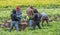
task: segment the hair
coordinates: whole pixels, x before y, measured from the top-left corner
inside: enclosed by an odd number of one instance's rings
[[[33,9],[33,6],[32,5],[28,6],[32,9]]]
[[[34,13],[38,13],[37,9],[34,9]]]
[[[14,14],[16,14],[16,10],[14,8],[12,12]]]

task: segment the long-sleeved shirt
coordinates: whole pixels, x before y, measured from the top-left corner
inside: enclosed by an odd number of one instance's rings
[[[20,13],[16,13],[15,14],[16,10],[11,11],[13,12],[11,15],[12,22],[13,21],[19,21],[20,19]]]
[[[38,13],[34,13],[33,20],[35,21],[39,21],[40,19],[39,18],[39,14]]]

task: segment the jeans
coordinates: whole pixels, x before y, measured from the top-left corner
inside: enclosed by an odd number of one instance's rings
[[[9,31],[10,33],[14,26],[15,26],[17,31],[19,31],[18,25],[18,21],[12,21],[11,24],[11,26]]]
[[[29,26],[32,27],[33,20],[29,20]]]

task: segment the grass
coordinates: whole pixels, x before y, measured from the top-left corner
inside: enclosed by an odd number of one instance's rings
[[[42,29],[35,28],[37,29],[35,30],[30,30],[27,28],[23,31],[15,32],[17,31],[8,32],[8,30],[4,31],[4,29],[0,28],[0,35],[60,35],[60,22],[59,21],[57,22],[50,22],[50,26],[47,26],[45,22],[44,27],[43,25]]]
[[[5,21],[5,19],[9,19],[12,12],[12,9],[10,8],[10,9],[7,9],[5,8],[5,9],[2,8],[2,9],[0,9],[0,18],[1,19],[0,22],[2,22]],[[55,9],[44,9],[44,8],[42,8],[40,9],[40,8],[37,8],[37,9],[41,14],[43,12],[47,13],[49,16],[60,15],[59,11],[60,12],[60,9],[59,8],[55,8]],[[26,13],[26,10],[27,8],[21,8],[21,10],[23,14],[22,14],[22,16],[25,16]],[[2,9],[3,9],[3,10]]]
[[[0,28],[0,35],[60,35],[60,21],[57,21],[57,22],[54,21],[54,22],[50,22],[50,26],[47,26],[45,22],[43,27],[42,27],[42,29],[38,29],[37,27],[36,30],[29,30],[29,28],[26,28],[24,31],[19,31],[19,32],[16,32],[15,30],[12,30],[12,32],[8,32],[8,29],[3,29],[3,28]],[[0,9],[0,18],[1,20],[0,20],[0,23],[1,23],[6,20],[5,19],[7,19],[10,18],[10,14],[11,14],[12,9],[4,9],[2,8],[2,9]],[[40,8],[37,8],[40,13],[45,12],[49,15],[51,16],[57,15],[57,14],[60,15],[60,9],[59,8],[56,8],[56,9],[44,9],[44,8],[42,8],[40,9]],[[22,12],[23,13],[22,16],[24,16],[25,15],[26,8],[22,8]],[[3,9],[3,10],[2,9]],[[54,18],[53,18],[54,19]],[[60,19],[59,20],[60,20]]]
[[[38,7],[37,9],[38,9],[38,10],[41,14],[42,12],[46,12],[49,16],[52,16],[52,19],[55,19],[53,17],[55,15],[56,16],[56,15],[60,15],[60,10],[59,7],[60,7],[60,0],[38,0],[38,1],[37,0],[19,0],[17,1],[17,0],[0,0],[0,23],[4,22],[5,20],[10,18],[10,15],[12,10],[16,5],[19,5],[20,7],[22,7],[22,12],[23,13],[22,16],[24,16],[25,15],[26,8],[24,8],[25,6],[32,5],[32,6],[35,6]],[[43,27],[42,27],[42,29],[38,29],[37,27],[36,30],[29,30],[29,28],[27,28],[24,31],[19,31],[19,32],[17,32],[15,30],[12,30],[12,32],[8,32],[8,29],[3,29],[3,28],[0,28],[0,35],[60,35],[60,21],[57,21],[57,22],[50,22],[50,26],[47,26],[45,22]],[[52,9],[49,9],[49,8],[52,8]],[[47,10],[46,8],[48,8]],[[42,8],[42,7],[44,7]],[[11,8],[10,7],[11,7]],[[53,8],[54,8],[54,9]],[[59,19],[60,20],[60,19]]]

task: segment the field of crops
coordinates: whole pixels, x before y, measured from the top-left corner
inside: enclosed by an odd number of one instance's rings
[[[11,6],[13,7],[17,5],[22,6],[28,6],[29,5],[38,6],[36,7],[41,6],[39,7],[46,6],[51,6],[49,5],[53,6],[51,5],[56,6],[60,6],[60,0],[0,0],[0,7]]]
[[[43,28],[41,25],[42,29],[38,29],[36,26],[36,30],[31,30],[28,28],[27,28],[23,31],[16,32],[15,30],[12,30],[12,32],[8,32],[9,29],[4,28],[0,28],[0,35],[60,35],[60,0],[0,0],[0,24],[2,24],[6,19],[10,19],[10,16],[12,12],[12,9],[16,8],[14,7],[18,5],[19,5],[21,9],[22,13],[22,16],[25,16],[26,12],[27,6],[30,5],[34,6],[39,12],[39,13],[46,12],[44,13],[48,14],[50,21],[52,19],[54,21],[50,22],[49,21],[50,26],[47,26],[45,22]],[[42,9],[42,7],[43,7],[43,8]],[[56,18],[58,19],[55,19]]]
[[[59,11],[60,13],[60,9],[59,8],[53,9],[43,9],[37,8],[39,12],[40,13],[44,12],[48,14],[50,16],[54,16],[52,17],[56,16],[59,16],[60,15]],[[2,22],[6,19],[9,19],[12,11],[12,9],[2,9],[4,10],[0,9],[0,20],[1,18],[0,22]],[[23,12],[22,16],[23,16],[27,13],[24,12],[26,12],[26,8],[21,8],[22,14]]]

